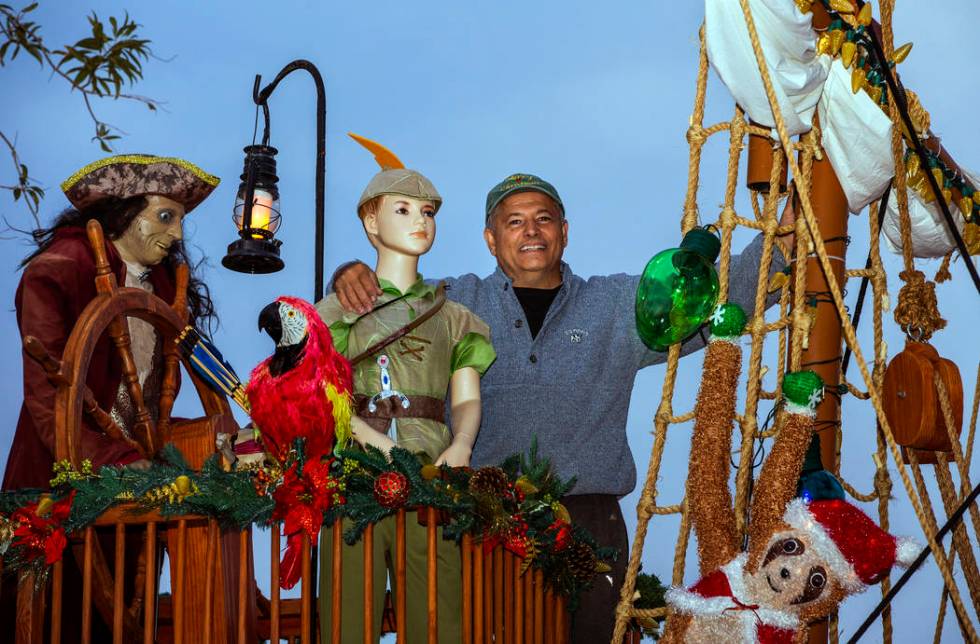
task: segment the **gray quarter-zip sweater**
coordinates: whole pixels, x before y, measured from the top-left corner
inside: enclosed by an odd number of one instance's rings
[[[640,275],[619,274],[581,278],[562,262],[562,284],[536,337],[532,339],[521,305],[514,294],[510,280],[499,268],[484,279],[472,274],[447,279],[447,296],[467,307],[489,325],[497,359],[481,379],[482,422],[471,460],[474,467],[498,464],[510,455],[527,452],[535,435],[541,456],[549,458],[562,478],[578,478],[572,494],[607,494],[621,496],[633,491],[636,481],[636,466],[627,442],[626,423],[635,374],[641,368],[666,361],[666,353],[651,351],[642,343],[635,329],[634,298]],[[763,239],[759,236],[731,263],[729,298],[751,313],[753,306]],[[684,354],[703,348],[705,339],[697,333],[683,345]],[[786,262],[777,250],[770,273],[779,272]]]

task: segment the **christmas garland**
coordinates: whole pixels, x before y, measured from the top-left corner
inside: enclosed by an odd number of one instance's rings
[[[561,481],[546,460],[538,457],[536,443],[527,455],[514,455],[498,467],[470,468],[437,467],[396,446],[387,456],[376,449],[343,451],[328,460],[305,460],[300,438],[284,463],[226,471],[215,454],[196,472],[173,445],[166,445],[155,462],[145,471],[107,465],[95,473],[87,460],[78,471],[65,461],[55,464],[50,490],[21,490],[0,493],[0,547],[5,573],[31,569],[42,582],[52,564],[62,559],[68,536],[93,524],[98,517],[114,506],[127,504],[134,514],[156,511],[163,517],[199,515],[215,518],[223,528],[240,530],[255,525],[266,528],[281,520],[288,544],[300,543],[304,532],[314,540],[321,526],[346,518],[350,525],[344,536],[348,543],[356,542],[366,527],[402,509],[434,507],[444,519],[444,537],[459,540],[465,533],[474,536],[487,551],[499,544],[523,559],[522,572],[531,567],[543,571],[546,581],[574,607],[581,591],[590,586],[596,572],[606,572],[618,553],[613,548],[601,548],[585,530],[573,524],[560,498],[571,490],[575,480]],[[286,578],[293,563],[288,545],[283,571]]]

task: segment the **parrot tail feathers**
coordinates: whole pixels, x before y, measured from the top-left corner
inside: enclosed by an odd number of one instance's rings
[[[325,393],[332,406],[332,413],[334,421],[334,430],[337,449],[342,449],[347,447],[352,437],[351,420],[353,413],[353,400],[349,391],[339,391],[332,383],[328,383],[325,388]]]
[[[285,590],[292,589],[299,580],[301,576],[302,552],[302,531],[287,536],[287,547],[280,563],[280,587]]]

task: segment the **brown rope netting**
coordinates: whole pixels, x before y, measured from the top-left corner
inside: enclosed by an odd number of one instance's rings
[[[703,147],[713,134],[729,131],[729,147],[725,194],[717,222],[723,245],[720,261],[721,301],[727,296],[732,234],[736,227],[748,227],[763,232],[763,252],[755,301],[746,332],[751,341],[746,369],[747,381],[743,411],[735,416],[741,435],[735,487],[735,510],[744,533],[752,481],[752,463],[756,441],[773,433],[759,428],[759,399],[779,399],[780,385],[770,392],[762,390],[762,380],[769,367],[762,365],[763,347],[768,333],[778,333],[777,375],[800,367],[812,320],[805,297],[805,271],[793,270],[792,285],[784,286],[779,295],[779,319],[766,323],[764,303],[769,290],[768,275],[777,234],[796,232],[795,257],[816,259],[827,279],[829,297],[840,318],[844,340],[851,349],[867,391],[861,392],[848,382],[846,389],[871,402],[879,421],[873,490],[866,495],[842,479],[846,492],[860,502],[878,501],[879,524],[889,531],[889,502],[893,490],[886,459],[888,451],[934,556],[966,641],[977,642],[977,634],[953,575],[953,561],[935,540],[936,518],[928,492],[912,481],[921,476],[916,465],[906,468],[882,407],[881,392],[888,353],[883,338],[883,312],[888,309],[887,284],[879,250],[877,204],[872,205],[869,218],[871,268],[846,271],[844,276],[869,277],[872,290],[874,351],[871,368],[863,356],[843,299],[843,295],[811,205],[809,181],[815,159],[822,159],[819,130],[816,126],[795,144],[790,140],[773,89],[747,0],[739,0],[780,138],[774,150],[769,194],[752,193],[753,218],[740,217],[735,207],[739,163],[747,134],[769,135],[769,131],[749,125],[738,107],[731,121],[703,127],[708,67],[703,26],[694,107],[687,136],[690,147],[687,186],[681,228],[682,233],[699,224],[698,194]],[[632,608],[636,577],[651,517],[680,511],[681,523],[676,543],[672,584],[683,585],[690,529],[685,503],[658,506],[658,483],[669,427],[690,420],[691,412],[676,414],[673,408],[680,350],[676,345],[670,349],[658,408],[654,418],[654,444],[637,511],[638,522],[621,596],[613,642],[619,644],[632,617],[664,615],[665,610],[639,611]],[[897,311],[922,338],[945,325],[936,308],[928,306],[931,284],[914,276],[905,176],[898,171],[893,190],[900,214],[903,253],[912,293],[900,299]],[[780,163],[787,163],[799,193],[800,211],[792,228],[778,226]],[[953,442],[961,496],[970,479],[964,468],[972,453],[979,381],[966,449],[961,449],[958,436]],[[882,1],[882,23],[886,52],[893,51],[891,28],[891,1]],[[893,147],[897,169],[902,167],[901,128],[895,125]],[[891,612],[886,608],[881,619],[884,642],[892,641]],[[917,125],[928,124],[928,115],[923,109],[913,116]],[[836,641],[836,618],[831,618],[830,639]],[[800,151],[800,160],[784,154],[783,150]],[[880,584],[883,595],[890,585],[887,578]],[[920,301],[910,306],[913,293]]]

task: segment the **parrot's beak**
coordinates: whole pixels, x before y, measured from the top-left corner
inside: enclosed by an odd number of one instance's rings
[[[258,327],[260,331],[265,331],[273,340],[278,347],[282,337],[282,328],[278,302],[272,302],[264,307],[260,313],[258,320]]]

